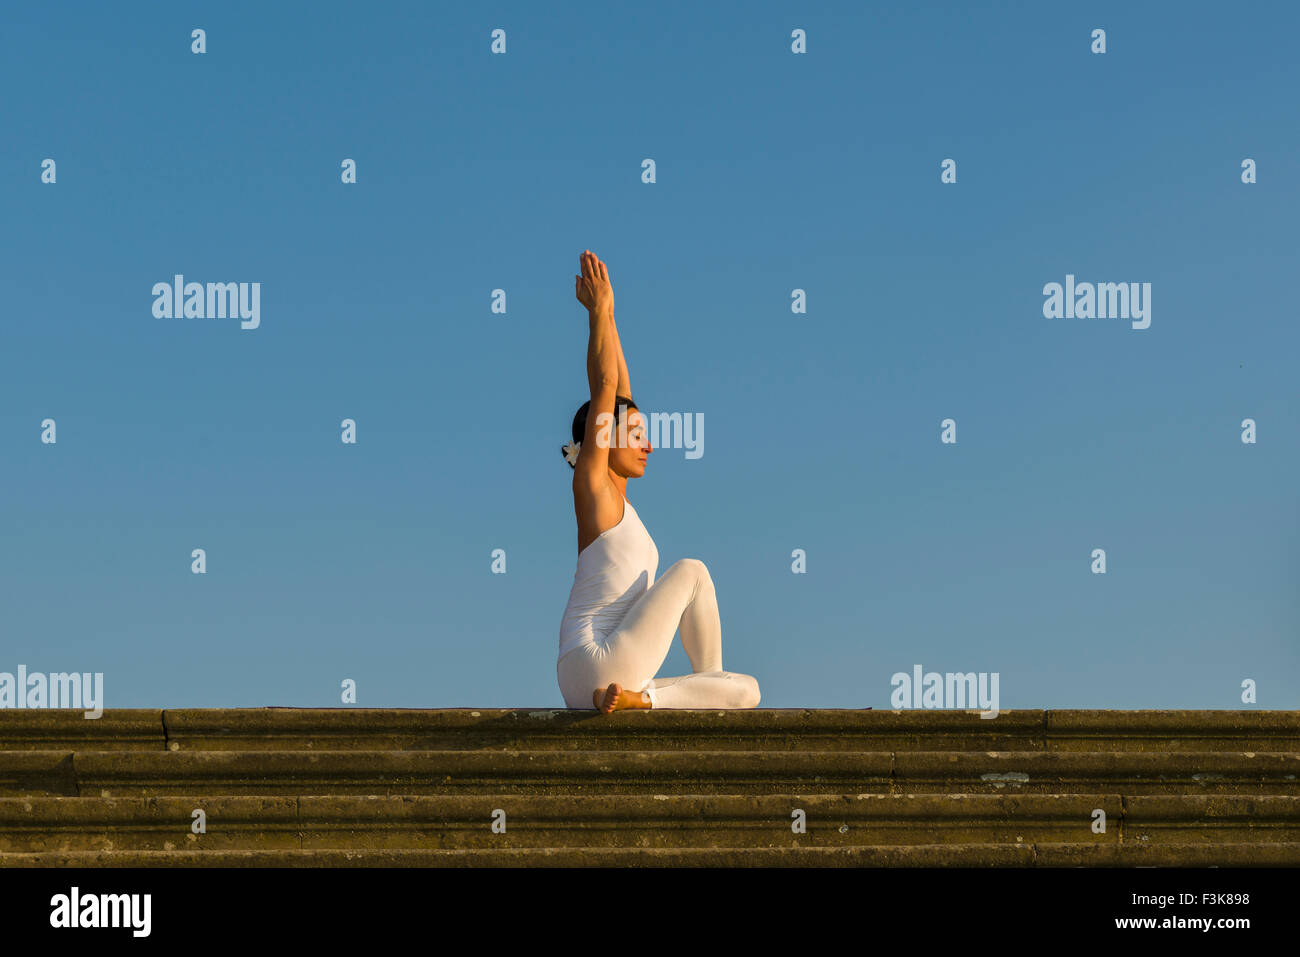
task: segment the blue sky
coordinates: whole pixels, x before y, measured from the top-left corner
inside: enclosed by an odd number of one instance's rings
[[[0,327],[0,671],[103,671],[107,707],[336,706],[346,677],[365,707],[562,707],[554,660],[577,552],[569,469],[557,451],[585,394],[586,314],[572,296],[578,253],[590,247],[609,264],[634,396],[644,410],[704,415],[704,456],[661,448],[628,493],[660,549],[660,573],[679,557],[705,560],[718,589],[726,668],[758,677],[765,707],[888,707],[895,671],[998,672],[1002,708],[1300,708],[1296,262],[1300,134],[1294,4],[624,4],[315,4],[10,5],[0,37],[2,323]],[[261,282],[261,324],[153,317],[151,287],[179,272],[192,281]],[[1152,323],[1043,317],[1043,286],[1070,274],[1079,281],[1152,283]],[[678,643],[659,674],[691,670]],[[808,315],[790,314],[793,289],[807,290]],[[190,574],[191,549],[206,549],[207,574]],[[339,442],[342,419],[357,420],[357,444]],[[492,29],[506,30],[507,54],[489,53]],[[957,421],[957,444],[940,444],[942,419]],[[789,52],[793,29],[807,30],[807,54]],[[207,53],[189,52],[193,28],[206,29]],[[44,418],[57,421],[57,445],[39,441]],[[1240,442],[1245,417],[1257,420],[1258,444]],[[344,158],[357,161],[357,184],[339,182]],[[1091,573],[1092,549],[1106,549],[1107,574]],[[1241,704],[1244,679],[1258,682],[1258,704]],[[1107,53],[1089,52],[1095,27],[1107,30]],[[807,575],[790,572],[794,548],[807,552]],[[1245,157],[1258,163],[1258,183],[1240,182]],[[507,314],[490,312],[495,288],[507,290]],[[957,161],[957,183],[939,182],[944,159]],[[506,549],[507,574],[490,573],[495,548]],[[41,183],[43,159],[57,161],[57,183]],[[656,160],[657,183],[640,182],[645,157]]]

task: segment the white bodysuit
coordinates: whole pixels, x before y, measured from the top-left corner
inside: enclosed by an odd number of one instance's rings
[[[579,554],[573,585],[561,624],[559,658],[580,645],[594,641],[601,642],[618,626],[631,606],[654,582],[659,557],[656,545],[633,507],[625,500],[624,515],[618,524],[603,532]]]
[[[657,582],[658,549],[634,508],[625,500],[624,513],[618,524],[605,531],[579,553],[573,584],[561,623],[557,677],[567,708],[594,709],[593,691],[615,682],[629,690],[644,691],[653,708],[703,709],[756,708],[760,697],[757,681],[752,676],[722,671],[720,620],[713,583],[704,562],[694,559],[679,559]],[[677,677],[655,679],[679,627],[694,673]]]

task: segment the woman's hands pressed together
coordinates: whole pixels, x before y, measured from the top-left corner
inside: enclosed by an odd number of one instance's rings
[[[581,275],[575,276],[576,298],[591,312],[612,312],[614,307],[614,297],[606,265],[588,250],[580,255]]]

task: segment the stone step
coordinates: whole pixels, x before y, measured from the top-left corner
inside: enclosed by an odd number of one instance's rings
[[[327,849],[380,850],[618,847],[778,848],[950,844],[1300,844],[1300,797],[1217,796],[1023,795],[860,794],[535,796],[511,794],[486,794],[470,796],[367,796],[275,797],[184,796],[123,798],[0,798],[0,852]],[[206,832],[200,835],[190,830],[196,808],[203,810]],[[1105,811],[1105,832],[1093,833],[1097,809]],[[504,813],[505,833],[492,831]],[[796,818],[803,822],[803,834],[791,829]]]
[[[991,719],[963,711],[792,710],[620,712],[491,709],[263,709],[111,710],[92,720],[75,711],[0,711],[0,866],[741,866],[1300,866],[1300,712],[1224,711],[1010,711]],[[195,808],[206,813],[206,833],[190,831]],[[796,809],[806,814],[806,834],[791,829]],[[1106,813],[1106,832],[1091,830],[1098,808]],[[506,833],[491,830],[497,811],[505,813]]]
[[[985,720],[977,711],[925,710],[758,709],[742,711],[628,711],[602,716],[593,711],[541,709],[248,709],[129,709],[105,711],[99,719],[86,719],[79,710],[5,710],[0,713],[0,751],[31,750],[321,750],[541,750],[876,751],[920,750],[1083,751],[1209,751],[1300,752],[1300,711],[1193,711],[1011,710]]]
[[[0,796],[240,795],[530,793],[539,794],[728,793],[732,794],[815,793],[972,793],[1270,794],[1300,796],[1300,753],[1212,751],[1208,752],[954,751],[855,752],[851,751],[462,751],[30,751],[0,752]]]
[[[0,867],[528,867],[994,867],[1294,867],[1300,865],[1300,844],[1096,844],[1092,843],[978,844],[773,848],[595,848],[587,847],[472,850],[278,850],[90,851],[34,853],[0,853]]]

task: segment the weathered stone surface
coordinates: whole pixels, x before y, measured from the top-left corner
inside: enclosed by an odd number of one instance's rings
[[[112,710],[93,721],[74,710],[0,710],[0,750],[351,750],[676,750],[961,750],[980,747],[987,750],[1300,751],[1300,711],[1164,711],[1012,710],[984,720],[977,711],[922,710],[758,709],[751,711],[628,711],[602,717],[591,710],[521,709],[471,709],[254,708],[242,709]]]
[[[17,795],[53,795],[78,796],[73,751],[0,751],[0,796]]]
[[[1300,863],[1300,844],[1261,844],[1132,846],[1084,844],[975,844],[967,845],[915,845],[818,848],[629,848],[618,851],[618,865],[632,867],[1107,867],[1212,867],[1218,866],[1293,867]],[[611,867],[610,850],[602,847],[499,850],[330,850],[176,852],[132,851],[59,852],[44,854],[0,854],[0,867],[89,867],[481,867]]]
[[[0,866],[147,867],[151,866],[288,867],[360,866],[374,867],[611,867],[610,849],[602,848],[547,848],[499,850],[337,850],[188,852],[102,852],[34,854],[0,854]],[[1032,866],[1034,853],[1030,845],[911,846],[819,848],[629,848],[618,850],[618,865],[634,867],[798,867],[821,866]]]
[[[1134,750],[1158,752],[1181,750],[1277,751],[1300,752],[1300,711],[1217,710],[1213,711],[1154,710],[1148,711],[1055,710],[1044,712],[1049,750]]]
[[[574,846],[641,847],[790,847],[954,843],[1023,843],[1037,841],[1119,841],[1122,809],[1119,795],[1065,796],[814,794],[767,795],[603,795],[587,796],[484,795],[480,796],[330,796],[291,798],[0,798],[0,851],[229,849],[243,847],[496,849]],[[1108,832],[1093,836],[1089,826],[1098,807],[1117,823]],[[190,826],[194,809],[204,811],[206,832],[194,835]],[[505,833],[494,832],[492,825],[497,814],[504,814]],[[791,823],[801,815],[805,830],[796,834]]]
[[[759,794],[794,791],[813,793],[1054,793],[1201,794],[1222,793],[1300,795],[1300,754],[1225,752],[970,752],[626,751],[269,751],[113,752],[28,752],[0,753],[0,796],[78,795],[103,796],[205,794],[309,794],[604,793],[718,793]]]
[[[1188,712],[1018,711],[983,720],[977,712],[802,710],[621,712],[530,710],[205,709],[109,711],[96,721],[70,711],[0,712],[0,866],[608,866],[612,859],[626,866],[1295,866],[1300,864],[1300,712]],[[204,813],[204,833],[192,830],[196,808]],[[801,813],[805,831],[790,827]]]
[[[972,732],[988,746],[1031,750],[1044,747],[1044,712],[1036,711],[1003,712],[997,719],[984,720],[974,711],[909,711],[762,709],[747,711],[626,711],[603,716],[593,710],[513,709],[379,710],[341,709],[306,709],[181,710],[164,712],[169,746],[184,750],[249,748],[307,750],[363,749],[410,750],[714,750],[885,751],[900,747],[964,747]]]
[[[86,718],[84,711],[73,709],[8,709],[0,710],[0,752],[23,750],[162,750],[165,746],[162,711],[154,709],[106,709],[99,718]]]

